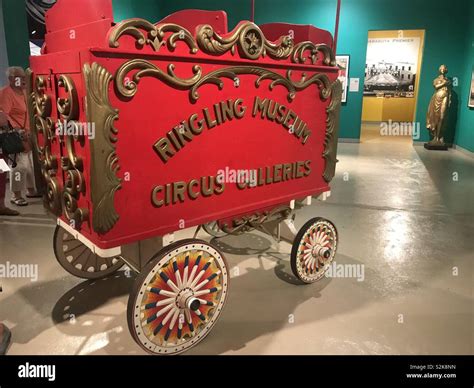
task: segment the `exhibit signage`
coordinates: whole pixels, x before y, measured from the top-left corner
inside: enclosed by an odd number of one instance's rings
[[[187,182],[180,181],[154,187],[152,194],[152,203],[157,208],[183,202],[187,199],[194,200],[200,197],[207,197],[222,194],[226,187],[225,182],[217,176],[205,176],[198,179],[193,179]],[[257,168],[257,176],[255,181],[243,180],[238,179],[235,183],[239,190],[243,190],[301,178],[309,176],[311,172],[311,159],[304,161],[298,161],[293,163],[277,164],[270,167],[261,167]]]
[[[210,129],[228,122],[244,118],[248,109],[243,99],[239,98],[235,100],[229,99],[214,104],[212,108],[204,108],[201,114],[193,113],[156,142],[153,148],[164,164],[171,158],[196,136],[200,135],[204,129]],[[178,181],[154,187],[151,196],[153,205],[158,208],[183,202],[187,199],[194,200],[200,197],[206,197],[222,194],[225,190],[227,182],[222,177],[223,176],[205,176],[187,181]],[[287,133],[298,138],[304,146],[311,134],[306,123],[294,111],[272,99],[255,96],[251,112],[252,117],[276,122],[282,126]],[[311,160],[288,163],[276,164],[272,166],[261,166],[251,171],[252,179],[238,179],[230,182],[235,184],[239,190],[243,190],[305,177],[309,176],[311,172]]]
[[[214,104],[212,109],[204,108],[201,115],[194,113],[177,125],[163,137],[156,142],[153,147],[161,160],[165,163],[179,151],[196,136],[201,134],[205,128],[210,129],[223,124],[229,121],[242,119],[245,115],[248,107],[244,105],[244,100],[240,98],[236,100],[230,99]],[[286,106],[268,98],[261,99],[257,95],[254,99],[252,110],[252,117],[258,117],[275,122],[283,126],[286,131],[300,139],[302,144],[306,143],[311,134],[306,123],[292,110]]]

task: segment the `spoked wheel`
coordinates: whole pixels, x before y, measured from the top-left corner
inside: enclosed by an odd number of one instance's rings
[[[323,218],[314,218],[305,223],[297,234],[292,246],[291,257],[291,267],[295,276],[305,283],[313,283],[322,278],[333,260],[336,253],[338,241],[338,236],[336,228],[333,223]]]
[[[77,277],[87,279],[97,279],[105,277],[115,272],[125,264],[120,257],[107,258],[103,258],[95,254],[85,245],[80,241],[76,239],[62,227],[57,226],[54,233],[54,252],[57,259],[61,266],[69,273]]]
[[[227,299],[229,280],[227,265],[224,256],[211,245],[201,240],[190,239],[180,241],[159,252],[144,269],[137,278],[129,299],[127,312],[129,329],[136,342],[149,353],[158,354],[177,354],[187,350],[199,343],[208,334],[220,315]]]
[[[227,233],[221,230],[221,228],[219,226],[217,221],[213,221],[215,222],[212,222],[205,224],[202,225],[203,229],[210,235],[214,237],[223,237],[227,235]]]

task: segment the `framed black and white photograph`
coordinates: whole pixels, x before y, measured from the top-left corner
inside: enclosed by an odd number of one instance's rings
[[[341,102],[344,103],[347,101],[347,94],[349,74],[349,66],[350,56],[348,55],[337,55],[336,57],[336,61],[337,65],[339,68],[339,72],[338,79],[341,81],[342,85],[342,98]]]
[[[470,88],[469,97],[468,101],[468,105],[470,108],[474,108],[474,65],[472,69]]]
[[[406,97],[410,98],[414,97],[417,73],[418,61],[420,45],[420,38],[416,37],[408,37],[406,38],[370,38],[368,41],[365,72],[364,87],[364,96],[385,97]]]

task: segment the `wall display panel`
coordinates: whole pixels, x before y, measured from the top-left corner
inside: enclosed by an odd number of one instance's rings
[[[350,56],[348,55],[337,55],[336,57],[336,61],[337,65],[339,68],[339,74],[338,79],[341,81],[342,85],[342,101],[340,102],[345,103],[347,100],[347,94],[349,74],[349,68]]]
[[[415,94],[415,88],[417,73],[419,52],[421,41],[420,37],[390,37],[388,38],[369,38],[368,42],[365,71],[364,88],[364,96],[372,96],[379,97],[384,96],[405,97],[412,98]]]

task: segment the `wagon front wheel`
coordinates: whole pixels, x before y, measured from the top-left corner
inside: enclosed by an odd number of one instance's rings
[[[146,351],[153,354],[177,354],[187,350],[199,343],[210,331],[222,312],[228,294],[229,276],[226,262],[224,256],[210,244],[200,240],[191,239],[177,242],[159,252],[144,269],[137,278],[129,299],[127,312],[129,329],[136,342]]]
[[[103,278],[119,270],[124,264],[123,260],[119,257],[103,258],[97,255],[93,252],[85,245],[80,241],[75,238],[63,228],[58,225],[55,230],[53,239],[53,243],[55,256],[61,266],[69,273],[77,277],[85,279],[98,279]]]
[[[333,223],[323,218],[313,218],[303,225],[297,234],[293,243],[291,254],[291,267],[295,276],[303,282],[308,284],[313,283],[321,279],[331,264],[336,253],[338,242],[338,235],[337,230]]]

